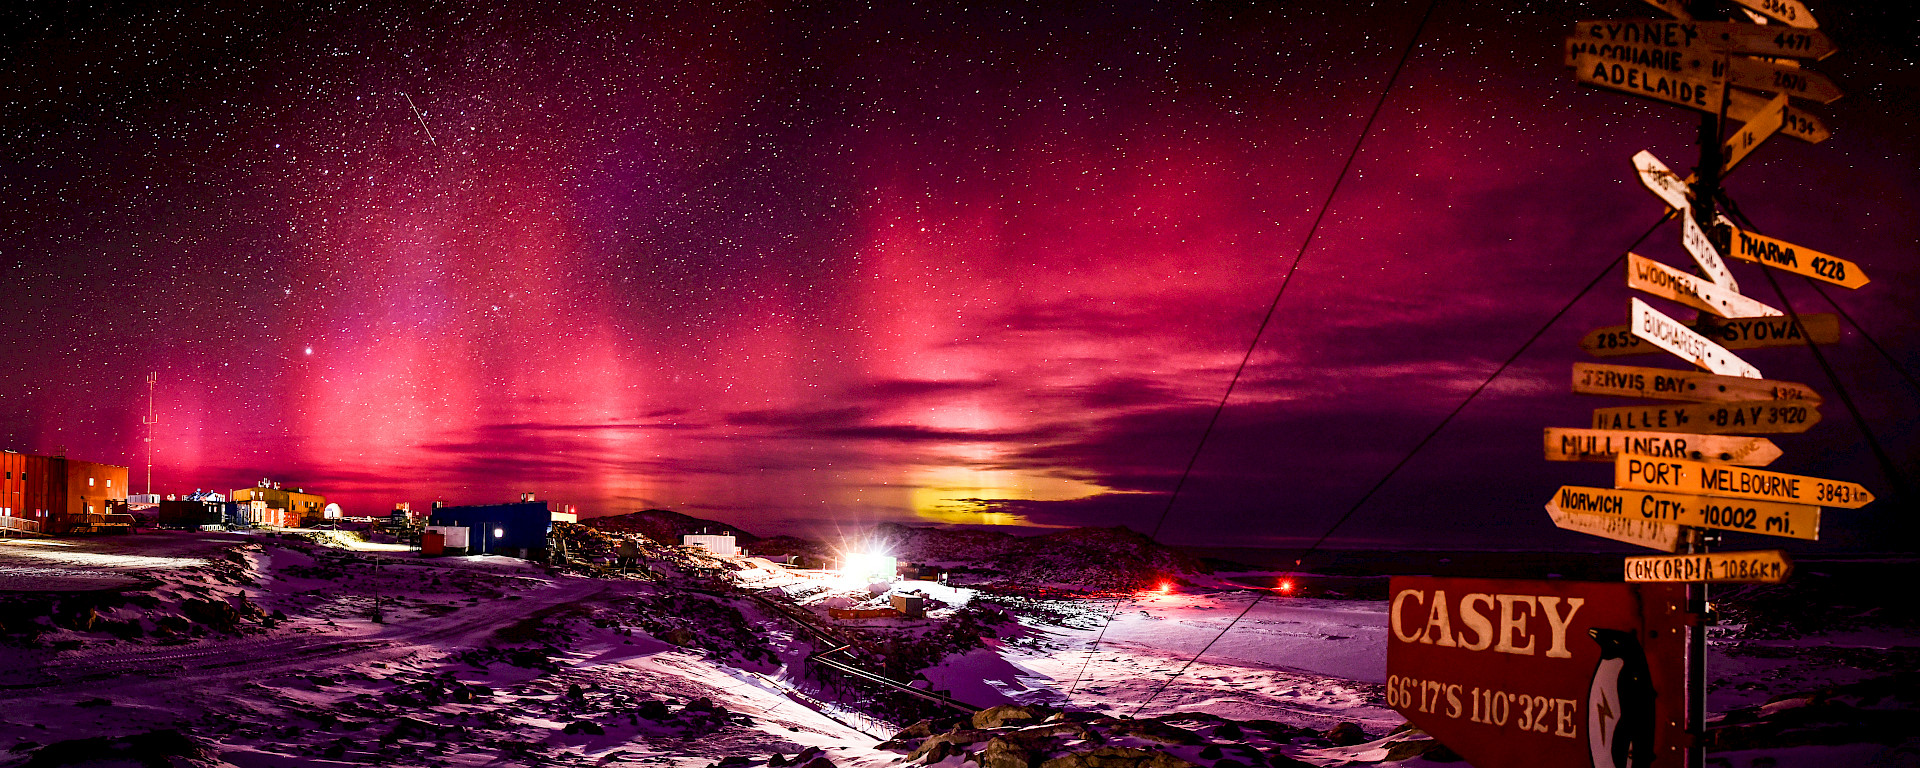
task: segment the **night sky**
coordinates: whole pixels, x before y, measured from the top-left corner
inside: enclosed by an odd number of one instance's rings
[[[882,522],[1152,528],[1416,24],[1425,3],[648,4],[630,12],[587,3],[267,3],[195,3],[183,11],[47,2],[0,13],[0,447],[130,465],[143,491],[146,373],[158,372],[154,490],[248,487],[261,476],[326,494],[353,514],[380,514],[399,501],[503,502],[526,490],[594,516],[660,506],[768,532],[824,533]],[[1317,538],[1478,383],[1662,214],[1629,162],[1643,148],[1682,172],[1694,164],[1695,113],[1577,85],[1560,56],[1574,20],[1655,16],[1635,1],[1505,5],[1441,0],[1160,534],[1169,543],[1282,546]],[[1812,108],[1834,131],[1820,146],[1776,137],[1726,184],[1761,232],[1854,260],[1873,278],[1862,290],[1827,289],[1907,371],[1920,371],[1920,25],[1911,9],[1812,6],[1841,53],[1815,65],[1849,95]],[[1540,429],[1587,426],[1590,409],[1630,403],[1568,393],[1581,333],[1626,321],[1629,290],[1611,274],[1333,536],[1335,545],[1604,548],[1618,545],[1554,529],[1541,507],[1559,484],[1610,486],[1610,466],[1544,462]],[[1820,427],[1775,439],[1787,453],[1771,469],[1857,481],[1883,497],[1862,511],[1828,510],[1819,548],[1912,548],[1899,534],[1912,513],[1806,349],[1743,352],[1767,377],[1804,382],[1827,396]],[[1900,472],[1920,477],[1920,393],[1850,327],[1828,355]],[[1678,224],[1669,222],[1636,251],[1684,269]],[[1832,311],[1801,277],[1778,273],[1796,310]],[[1756,264],[1732,263],[1748,295],[1780,306]],[[1686,368],[1666,355],[1602,361]]]

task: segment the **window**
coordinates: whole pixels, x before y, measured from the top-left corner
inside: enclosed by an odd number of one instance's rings
[[[93,487],[95,484],[95,478],[90,477],[88,478],[89,484],[88,482],[89,487]]]
[[[113,481],[111,477],[106,480],[106,487],[111,488],[113,485]]]

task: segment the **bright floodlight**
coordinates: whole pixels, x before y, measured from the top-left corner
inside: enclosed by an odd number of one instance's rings
[[[892,582],[897,574],[897,557],[876,552],[851,552],[844,555],[842,573],[843,577],[865,583]]]
[[[1281,593],[1291,594],[1293,590],[1293,582],[1288,579],[1284,579],[1278,582],[1277,588]]]

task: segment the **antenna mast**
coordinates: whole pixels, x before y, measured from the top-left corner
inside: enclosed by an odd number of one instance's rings
[[[149,387],[149,411],[143,423],[147,428],[146,442],[148,455],[146,485],[146,495],[153,495],[152,484],[153,450],[152,442],[153,438],[153,426],[159,423],[155,414],[154,397],[154,390],[157,379],[157,372],[149,372],[147,379]]]

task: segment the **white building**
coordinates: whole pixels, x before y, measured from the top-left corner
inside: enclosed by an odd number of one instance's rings
[[[683,536],[683,546],[701,548],[716,556],[725,557],[733,557],[739,555],[739,549],[734,534],[688,534]]]

